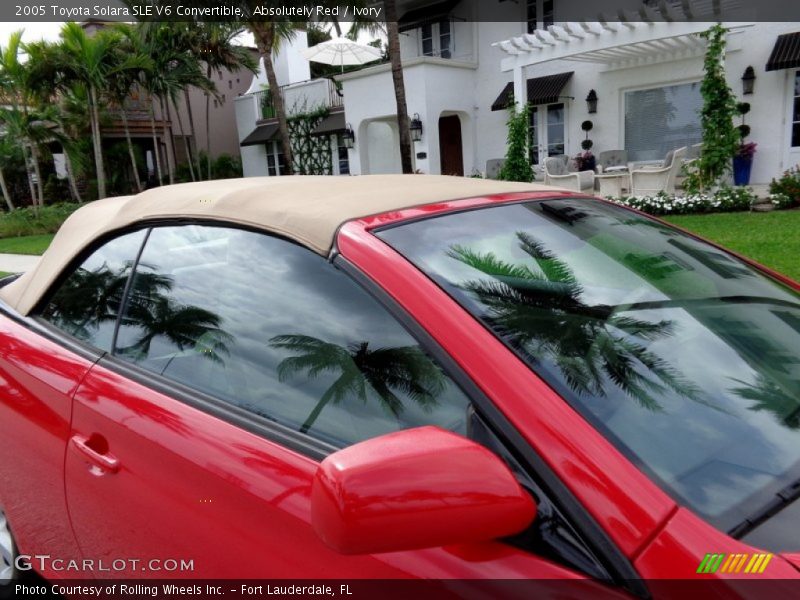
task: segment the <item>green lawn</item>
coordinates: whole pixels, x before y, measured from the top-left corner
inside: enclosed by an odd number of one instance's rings
[[[794,279],[800,282],[800,210],[784,210],[765,213],[748,212],[699,215],[686,215],[665,217],[665,220],[724,246]]]
[[[701,215],[665,216],[665,220],[691,231],[751,258],[800,282],[800,210],[760,213],[741,212]],[[53,239],[53,234],[0,238],[0,253],[7,253],[41,255]]]
[[[53,238],[55,234],[43,234],[29,236],[0,238],[0,253],[35,255],[41,255],[46,250]]]

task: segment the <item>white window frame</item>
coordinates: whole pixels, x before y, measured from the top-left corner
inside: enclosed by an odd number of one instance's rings
[[[348,148],[342,144],[342,137],[338,133],[330,136],[331,145],[332,167],[332,173],[336,175],[351,175],[351,161]],[[347,173],[343,173],[341,168],[343,160],[340,156],[341,149],[345,151],[347,158]]]
[[[454,24],[453,19],[445,19],[442,21],[423,24],[419,29],[419,56],[430,56],[448,59],[453,57],[455,49]],[[442,40],[443,36],[449,36],[449,44],[447,48],[449,56],[442,56]],[[426,54],[424,48],[424,40],[431,39],[431,54]],[[449,26],[449,32],[444,34],[441,30],[441,24],[446,22]],[[425,37],[425,28],[430,26],[431,38]]]
[[[525,32],[530,33],[535,29],[542,29],[555,23],[555,0],[526,0],[521,3],[523,12],[522,19]],[[529,7],[535,6],[536,15],[535,19],[529,18]],[[550,13],[549,18],[545,18],[545,5],[547,2],[550,6]]]
[[[270,176],[279,176],[284,175],[281,168],[281,162],[280,157],[282,156],[281,143],[277,140],[273,140],[265,143],[267,175]],[[270,166],[269,158],[273,158],[274,162],[274,166]],[[273,169],[274,173],[269,172]]]
[[[795,152],[800,151],[800,143],[793,145],[794,129],[795,125],[800,126],[800,110],[795,115],[795,103],[800,101],[800,70],[793,70],[793,74],[789,78],[789,116],[788,120],[789,124],[788,141],[788,145],[791,151]]]

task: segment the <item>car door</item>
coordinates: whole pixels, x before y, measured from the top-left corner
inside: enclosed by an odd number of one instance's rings
[[[19,548],[29,555],[51,553],[78,558],[79,554],[70,527],[63,492],[63,474],[64,452],[68,437],[71,412],[71,397],[78,384],[92,365],[93,358],[86,352],[75,353],[46,338],[38,331],[33,331],[0,310],[0,434],[4,449],[0,454],[0,520],[5,528],[7,522]],[[3,552],[4,563],[12,558]],[[2,539],[5,551],[7,541]]]
[[[58,556],[63,559],[80,559],[80,554],[70,527],[63,491],[63,471],[65,448],[69,438],[72,395],[88,371],[109,344],[122,289],[111,286],[105,288],[105,302],[99,303],[93,298],[72,294],[76,281],[93,273],[117,274],[125,278],[125,264],[134,258],[143,238],[142,233],[122,236],[87,258],[71,280],[61,286],[60,306],[63,312],[45,311],[48,320],[37,321],[20,317],[10,310],[0,309],[0,435],[5,450],[0,453],[0,504],[20,551],[32,557],[40,555]],[[49,561],[38,561],[37,566],[45,575],[57,575]],[[58,327],[42,326],[50,321],[58,323]],[[81,319],[70,320],[70,315],[79,314]]]
[[[433,424],[465,435],[473,410],[469,398],[392,315],[359,285],[323,258],[291,242],[255,232],[209,225],[177,225],[152,228],[133,272],[110,353],[93,368],[75,394],[71,442],[66,461],[66,494],[72,524],[84,557],[97,576],[237,578],[554,577],[582,579],[584,574],[516,545],[495,542],[456,548],[439,548],[371,556],[341,556],[324,545],[310,527],[310,488],[319,460],[339,448],[372,437],[410,427]]]

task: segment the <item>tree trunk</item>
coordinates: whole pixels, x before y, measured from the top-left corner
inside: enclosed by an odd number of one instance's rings
[[[191,178],[193,182],[196,181],[190,146],[188,138],[185,133],[179,109],[176,102],[173,102],[173,104],[181,135],[182,136]]]
[[[174,170],[177,162],[174,144],[174,139],[172,138],[171,125],[171,116],[169,113],[169,106],[167,102],[165,109],[165,103],[163,98],[159,98],[163,123],[163,135],[166,142],[168,142],[169,150],[172,156],[172,161],[171,165],[168,157],[168,172],[170,184],[174,184]],[[170,126],[166,125],[168,121],[170,121]]]
[[[94,154],[97,180],[98,198],[101,199],[106,197],[106,183],[104,165],[104,161],[101,143],[101,137],[98,104],[96,89],[90,85],[90,101],[91,119],[94,123],[93,132],[94,130]]]
[[[127,118],[124,107],[121,103],[121,108],[120,112],[125,132],[129,155],[134,175],[134,179],[136,186],[138,192],[142,192],[143,188],[139,175],[136,160]]]
[[[82,199],[78,190],[74,172],[71,159],[70,160],[69,154],[66,148],[63,148],[64,152],[65,166],[66,166],[68,181],[73,195],[78,203],[82,203]]]
[[[154,158],[159,186],[163,185],[163,177],[160,156],[160,150],[158,142],[155,124],[155,117],[151,99],[150,112],[151,129],[153,146]]]
[[[37,147],[35,144],[31,144],[31,153],[34,171],[38,183],[37,196],[38,206],[44,206],[43,185],[40,164],[39,152]]]
[[[396,4],[395,0],[386,0],[384,4],[387,30],[388,52],[390,59],[397,109],[397,120],[399,131],[399,142],[402,170],[406,174],[413,173],[412,150],[412,145],[410,136],[409,121],[400,51]]]
[[[294,163],[285,105],[277,79],[272,58],[272,54],[274,46],[274,23],[270,22],[253,23],[253,31],[257,46],[264,62],[273,104],[277,116],[282,148],[287,171],[290,175],[294,173]]]
[[[212,175],[211,147],[210,116],[210,108],[211,94],[207,90],[205,94],[206,98],[206,110],[205,114],[206,124],[206,148],[207,170],[207,179],[211,181]],[[210,80],[212,71],[210,64],[207,66],[207,70],[206,74],[208,79]]]
[[[190,135],[191,135],[190,150],[193,145],[192,153],[190,156],[190,164],[192,155],[194,158],[197,174],[197,181],[202,180],[202,171],[199,156],[199,152],[197,148],[197,140],[190,95],[187,87],[184,90],[184,99],[186,104],[189,123]]]
[[[2,192],[4,200],[10,212],[16,208],[10,196],[6,183],[3,171],[0,165],[0,189]]]
[[[26,173],[28,181],[29,189],[31,197],[31,203],[34,208],[38,207],[37,206],[37,197],[36,190],[32,175],[30,170],[30,166],[28,156],[28,151],[29,151],[27,142],[23,142],[22,147],[23,159],[25,166]]]

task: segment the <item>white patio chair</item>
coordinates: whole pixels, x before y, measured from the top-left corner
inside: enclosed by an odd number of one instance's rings
[[[603,172],[607,171],[609,167],[626,167],[628,162],[628,156],[626,150],[607,150],[599,153],[597,160],[597,166],[601,168]]]
[[[544,161],[545,180],[545,184],[563,187],[569,189],[580,192],[592,193],[594,189],[594,172],[589,170],[576,172],[570,172],[563,158],[559,156],[546,157]]]
[[[636,196],[650,196],[662,192],[672,194],[675,190],[675,180],[680,171],[683,159],[687,151],[686,146],[668,153],[663,166],[658,168],[634,169],[630,171],[631,186],[631,195]]]

